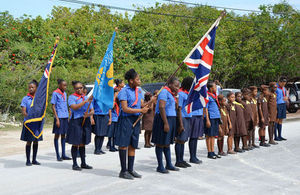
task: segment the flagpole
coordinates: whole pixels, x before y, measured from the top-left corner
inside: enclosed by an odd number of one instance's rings
[[[182,62],[180,63],[178,67],[173,74],[170,75],[167,80],[163,86],[156,95],[157,96],[163,90],[164,86],[166,86],[172,77],[176,76],[175,75],[180,69],[184,64],[184,63],[193,53],[199,45],[203,40],[209,33],[214,27],[214,26],[218,24],[222,18],[226,15],[226,11],[225,10],[221,12],[221,14],[209,29],[201,39],[195,46]],[[133,127],[135,127],[137,123],[141,120],[144,114],[143,113],[139,115],[138,119],[134,122]],[[149,101],[145,106],[149,105],[150,103]]]

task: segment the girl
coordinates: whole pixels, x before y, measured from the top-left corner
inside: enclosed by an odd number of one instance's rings
[[[236,152],[231,148],[233,148],[233,144],[234,136],[236,133],[237,126],[236,125],[236,112],[235,105],[233,103],[235,100],[235,94],[231,92],[230,91],[227,95],[228,102],[227,107],[227,111],[228,111],[231,123],[231,128],[229,132],[228,141],[228,154],[236,154]]]
[[[151,148],[152,146],[150,142],[152,133],[153,122],[154,118],[154,109],[155,111],[154,103],[150,103],[149,105],[149,109],[147,113],[143,115],[142,122],[142,129],[145,130],[144,136],[145,142],[144,148]],[[144,96],[145,98],[145,102],[149,102],[153,96],[152,95],[150,92],[146,92]]]
[[[204,130],[206,137],[206,143],[208,152],[208,156],[207,157],[212,159],[221,158],[221,156],[214,153],[214,147],[215,137],[219,135],[219,127],[221,115],[220,114],[219,108],[220,106],[217,97],[216,92],[217,90],[215,82],[209,81],[207,84],[208,93],[209,100],[204,111],[205,115],[204,122],[205,120]]]
[[[248,135],[247,134],[248,144],[248,149],[251,150],[253,149],[251,142],[252,142],[252,138],[253,122],[253,117],[252,106],[251,97],[250,99],[251,92],[248,88],[244,88],[242,91],[243,99],[242,103],[245,109],[244,108],[244,113],[245,123]]]
[[[57,161],[67,160],[71,160],[71,158],[67,157],[65,153],[65,144],[66,140],[65,137],[67,132],[68,126],[68,121],[69,115],[67,101],[67,95],[65,91],[67,88],[67,82],[61,79],[57,79],[58,84],[58,88],[53,92],[51,101],[53,113],[54,113],[53,134],[55,134],[54,139],[54,143]],[[58,142],[59,136],[61,136],[62,157],[61,155],[60,157]]]
[[[224,136],[227,135],[228,137],[227,141],[228,151],[231,151],[232,149],[232,142],[231,145],[231,149],[230,147],[229,136],[234,136],[229,134],[232,132],[230,131],[232,127],[230,119],[229,114],[226,108],[226,99],[221,93],[218,97],[218,100],[220,104],[220,111],[222,123],[219,127],[219,134],[217,142],[219,152],[217,153],[222,156],[226,156],[226,154],[223,150],[224,142]]]
[[[125,78],[128,82],[128,85],[121,89],[118,95],[118,98],[121,104],[121,109],[122,109],[119,120],[118,129],[116,135],[116,143],[119,147],[119,155],[121,167],[121,171],[119,175],[120,178],[126,179],[141,178],[141,175],[134,171],[133,166],[134,168],[135,150],[138,146],[140,127],[140,123],[137,123],[135,127],[132,126],[138,118],[141,113],[145,114],[149,110],[148,106],[144,106],[143,98],[141,89],[137,87],[141,84],[140,78],[138,74],[134,69],[131,69],[125,73]],[[126,167],[126,155],[128,149],[128,170]]]
[[[40,136],[39,140],[38,138],[37,140],[23,124],[23,127],[21,135],[21,140],[27,142],[26,145],[25,149],[26,153],[26,157],[27,161],[26,162],[26,166],[36,165],[40,165],[40,164],[36,159],[38,148],[38,141],[42,141],[44,137]],[[38,82],[36,80],[32,80],[28,85],[28,92],[26,96],[24,97],[23,98],[21,103],[22,113],[24,117],[24,123],[27,119],[28,113],[30,109],[31,104],[38,86]],[[30,157],[31,145],[33,141],[33,147],[32,145],[33,151],[32,163],[30,160]]]
[[[105,154],[105,153],[102,149],[103,144],[104,140],[104,137],[107,136],[109,127],[111,124],[112,123],[111,110],[110,110],[107,112],[103,112],[98,105],[96,101],[93,101],[94,112],[95,112],[93,116],[91,118],[92,127],[92,131],[95,135],[94,140],[95,147],[94,154],[96,155]]]
[[[157,103],[155,111],[154,123],[152,133],[153,131],[152,139],[152,143],[156,144],[155,150],[158,164],[157,171],[164,174],[170,172],[167,170],[178,171],[179,169],[173,166],[171,160],[170,144],[173,144],[175,135],[176,127],[176,100],[177,102],[176,96],[178,92],[180,84],[176,77],[172,77],[164,88],[158,96]],[[162,153],[164,153],[166,160],[166,167],[164,167],[162,159]]]
[[[76,92],[69,96],[68,103],[71,110],[71,117],[69,123],[69,127],[67,133],[67,137],[66,139],[67,143],[72,144],[71,152],[73,161],[73,167],[72,165],[73,170],[79,171],[82,169],[92,169],[92,167],[86,164],[85,159],[85,145],[88,145],[91,141],[91,125],[90,118],[94,113],[93,105],[91,104],[93,96],[89,97],[83,95],[83,86],[81,82],[77,81],[71,81],[75,91]],[[81,167],[78,166],[76,156],[77,158],[77,154],[78,148],[80,153],[81,161]],[[90,103],[90,108],[88,112],[87,110],[88,106]],[[83,124],[84,119],[85,119],[85,123]]]
[[[119,91],[125,86],[125,84],[123,80],[121,79],[115,79],[114,81],[116,85],[115,88],[116,89]]]
[[[258,91],[256,86],[250,86],[249,88],[251,91],[251,95],[250,97],[252,102],[251,107],[252,105],[253,119],[253,130],[251,132],[251,139],[253,148],[258,148],[260,147],[255,144],[255,131],[256,127],[258,124],[259,118],[258,114],[257,97],[256,98],[257,94]]]
[[[118,150],[115,147],[115,136],[118,125],[118,119],[120,111],[118,98],[117,98],[119,91],[116,89],[114,89],[114,106],[111,112],[111,119],[112,121],[110,126],[109,124],[108,131],[108,141],[107,145],[109,149],[109,151],[114,152]]]
[[[185,143],[189,138],[191,130],[191,123],[192,113],[188,114],[185,109],[185,107],[187,104],[187,100],[189,91],[193,82],[193,78],[191,77],[187,77],[183,79],[181,86],[181,88],[178,93],[179,97],[178,109],[179,127],[177,128],[176,137],[175,151],[176,157],[176,161],[175,166],[183,168],[191,167],[192,166],[185,161],[184,160],[184,145]]]
[[[241,92],[237,92],[235,93],[236,99],[236,101],[232,102],[235,104],[236,108],[237,120],[236,119],[237,130],[235,136],[235,142],[236,142],[235,146],[235,151],[239,151],[240,149],[239,147],[240,139],[242,139],[242,143],[243,145],[242,150],[246,151],[250,150],[249,149],[247,145],[247,136],[248,134],[245,121],[245,108],[243,104],[242,98],[242,94]]]
[[[269,136],[269,144],[275,145],[278,144],[278,143],[274,141],[275,124],[277,115],[277,105],[276,100],[277,96],[276,93],[277,87],[276,82],[269,82],[270,92],[268,96],[267,97],[268,106],[269,120],[268,130]]]
[[[191,130],[189,142],[190,159],[190,163],[199,164],[203,163],[202,162],[202,161],[197,158],[197,148],[198,138],[202,138],[204,133],[203,116],[203,108],[202,108],[192,112],[191,125]]]
[[[260,119],[259,124],[259,130],[260,142],[260,146],[267,147],[271,146],[265,142],[265,130],[266,126],[268,126],[269,121],[268,104],[267,100],[266,98],[269,92],[268,88],[269,87],[265,85],[261,85],[261,93],[258,99],[259,115]]]

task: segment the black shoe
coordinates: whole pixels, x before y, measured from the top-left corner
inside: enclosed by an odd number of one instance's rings
[[[185,161],[181,162],[187,167],[191,167],[191,165]],[[200,160],[199,159],[199,161],[200,161]],[[201,162],[202,164],[202,161]]]
[[[101,154],[107,154],[105,152],[101,150],[100,153]]]
[[[142,178],[142,175],[139,174],[135,171],[129,171],[127,172],[135,178]]]
[[[156,171],[163,174],[168,174],[170,172],[168,170],[163,168],[164,169],[161,169],[157,168]]]
[[[212,154],[218,158],[221,158],[221,156],[217,154],[214,153]]]
[[[112,152],[116,152],[118,150],[116,148],[112,148],[108,151]]]
[[[134,178],[129,172],[125,171],[126,172],[121,172],[119,173],[119,177],[125,179],[133,180]]]
[[[58,159],[56,160],[60,162],[64,160],[61,158],[57,158]]]
[[[61,158],[63,159],[61,160],[72,160],[72,158],[65,156]]]
[[[177,171],[181,170],[173,166],[171,167],[166,167],[167,170],[173,171]]]
[[[73,166],[72,165],[72,169],[76,171],[81,171],[82,169],[77,165]]]
[[[149,145],[144,145],[144,148],[151,148],[151,146]]]
[[[187,168],[187,166],[184,166],[186,165],[182,162],[176,162],[175,165],[177,167],[183,168]]]
[[[142,148],[137,147],[136,150],[140,150]]]
[[[202,162],[201,160],[197,159],[190,159],[190,163],[199,164],[203,163]]]
[[[241,150],[243,149],[237,148],[239,149],[234,149],[234,151],[238,153],[242,153],[246,151]]]
[[[94,151],[95,156],[96,155],[100,155],[102,153],[99,151]]]
[[[26,162],[26,166],[32,166],[32,163],[30,162]]]
[[[35,165],[41,165],[41,163],[39,163],[39,162],[35,160],[36,161],[32,161],[32,164]]]
[[[281,137],[280,138],[282,141],[286,141],[288,139]]]
[[[80,166],[82,167],[80,168],[85,169],[93,169],[93,167],[86,164]]]
[[[276,141],[282,141],[282,139],[278,138],[273,139]]]
[[[213,159],[217,159],[217,157],[212,155],[208,155],[207,158]]]

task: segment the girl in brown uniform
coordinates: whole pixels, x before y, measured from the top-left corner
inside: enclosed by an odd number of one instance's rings
[[[222,94],[218,96],[218,100],[220,104],[220,109],[222,124],[220,124],[219,129],[219,134],[217,142],[219,152],[217,153],[222,156],[226,156],[226,152],[225,154],[223,150],[224,142],[224,136],[227,135],[228,137],[227,141],[228,151],[231,149],[232,150],[232,141],[231,144],[231,148],[230,147],[230,143],[229,139],[231,126],[231,122],[230,119],[229,114],[226,108],[226,99]]]
[[[237,130],[235,136],[235,151],[238,152],[241,150],[239,146],[240,140],[241,139],[242,139],[242,143],[243,145],[242,150],[249,150],[248,146],[247,145],[247,135],[248,135],[246,127],[244,114],[245,110],[245,108],[242,104],[242,93],[240,92],[235,92],[236,99],[237,100],[232,103],[235,104],[236,108],[237,120],[236,119]]]
[[[231,123],[231,129],[229,129],[228,140],[227,142],[228,146],[228,154],[235,154],[237,153],[233,151],[232,147],[233,143],[234,135],[236,131],[236,112],[235,105],[232,103],[235,101],[235,97],[234,93],[230,92],[229,94],[228,92],[227,99],[228,99],[227,110],[229,114],[229,116]]]
[[[261,85],[261,93],[258,99],[259,118],[259,130],[260,142],[260,146],[267,147],[271,146],[265,142],[265,129],[269,122],[268,104],[268,103],[266,98],[269,92],[268,88],[270,88],[266,85]]]
[[[268,129],[269,137],[269,144],[275,145],[278,144],[278,143],[274,141],[274,137],[275,125],[277,114],[277,108],[276,97],[277,99],[276,91],[277,87],[276,82],[270,82],[269,85],[270,89],[270,93],[267,96],[268,105],[269,121]]]
[[[251,92],[248,88],[244,88],[242,91],[243,98],[243,102],[242,103],[245,108],[244,113],[245,121],[247,132],[248,133],[247,138],[249,143],[248,145],[248,149],[251,150],[253,149],[251,142],[252,141],[251,136],[252,138],[253,122],[253,115],[251,103],[251,99],[250,96]]]
[[[144,136],[145,140],[145,144],[144,147],[147,148],[151,148],[153,146],[150,142],[152,133],[153,122],[155,113],[154,110],[155,110],[154,103],[150,103],[148,112],[147,113],[143,115],[142,122],[142,129],[145,130]],[[146,92],[144,96],[144,99],[146,103],[150,101],[152,97],[152,94],[150,92]]]
[[[251,145],[255,148],[259,148],[259,146],[255,145],[255,129],[258,124],[259,120],[258,110],[257,101],[257,97],[256,99],[257,93],[258,91],[256,86],[250,86],[249,88],[251,91],[251,99],[252,105],[251,103],[253,114],[253,129],[250,134],[250,138],[251,142],[250,145]]]

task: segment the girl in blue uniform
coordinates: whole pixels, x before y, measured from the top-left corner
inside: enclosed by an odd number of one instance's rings
[[[54,139],[54,144],[56,153],[57,161],[67,160],[71,160],[71,158],[67,157],[65,153],[65,141],[66,143],[65,137],[67,132],[68,126],[68,121],[69,115],[67,101],[67,95],[65,91],[67,88],[67,82],[61,79],[57,79],[58,84],[58,88],[53,92],[51,101],[53,113],[54,113],[53,134],[55,134]],[[61,136],[62,157],[61,155],[60,157],[59,150],[58,141],[60,134]]]
[[[119,113],[120,113],[119,102],[117,98],[119,91],[118,89],[114,89],[114,105],[112,110],[111,111],[111,121],[112,121],[108,128],[108,135],[107,133],[108,138],[108,142],[107,144],[109,151],[114,152],[118,150],[115,147],[115,134],[117,129]]]
[[[79,172],[82,168],[85,169],[92,169],[92,167],[86,164],[85,159],[85,146],[91,142],[91,125],[90,118],[94,113],[93,105],[91,104],[92,100],[92,96],[88,98],[88,97],[83,94],[83,86],[81,82],[77,81],[71,81],[75,91],[76,92],[69,96],[68,103],[71,110],[71,116],[67,133],[67,137],[66,139],[69,144],[72,144],[71,152],[73,161],[73,167],[72,165],[73,170],[78,170]],[[80,153],[81,161],[81,167],[78,166],[77,161],[77,154],[78,148]],[[87,110],[88,106],[90,103],[90,108],[88,112]],[[84,117],[86,122],[83,124]]]
[[[205,114],[205,118],[204,120],[205,122],[204,131],[206,135],[206,141],[208,153],[208,158],[214,159],[219,158],[221,158],[221,156],[214,153],[214,149],[215,137],[219,135],[219,127],[221,115],[220,114],[219,108],[220,106],[217,97],[216,92],[217,90],[215,82],[209,81],[207,84],[209,100],[204,110]]]
[[[20,140],[28,142],[26,144],[25,150],[26,152],[26,166],[36,165],[40,165],[40,164],[36,159],[38,148],[38,141],[42,141],[44,137],[40,136],[39,140],[38,138],[37,140],[23,124],[23,127]],[[24,117],[24,123],[27,119],[28,113],[30,109],[31,104],[38,86],[38,82],[35,80],[33,80],[29,83],[28,88],[28,94],[24,97],[23,98],[21,103],[22,113]],[[30,156],[31,148],[32,141],[33,143],[33,147],[32,145],[33,151],[32,163],[30,160]]]
[[[111,123],[111,111],[105,112],[102,111],[98,105],[96,101],[93,101],[94,113],[93,117],[91,117],[92,123],[92,131],[95,135],[94,139],[95,147],[94,154],[98,155],[102,154],[106,154],[105,153],[102,149],[104,139],[105,135],[106,137],[108,132],[108,127]]]
[[[170,144],[173,144],[175,136],[175,133],[177,129],[176,118],[176,103],[177,99],[176,98],[180,85],[180,83],[176,77],[172,77],[169,81],[167,86],[160,92],[157,99],[157,103],[155,111],[154,123],[153,126],[152,143],[157,144],[155,149],[158,165],[157,172],[164,173],[168,173],[168,170],[176,171],[180,170],[173,166],[171,160]],[[164,153],[166,160],[166,167],[164,167],[162,159],[162,153]]]
[[[179,99],[178,97],[179,104],[178,102],[179,128],[177,129],[176,138],[175,151],[176,157],[176,161],[175,166],[183,168],[191,167],[192,166],[185,161],[184,160],[184,145],[186,141],[188,141],[190,135],[191,129],[191,123],[192,113],[188,114],[185,109],[185,107],[187,104],[188,93],[193,82],[193,78],[191,77],[187,77],[183,79],[181,86],[181,88],[178,93]]]
[[[122,88],[118,95],[118,99],[121,105],[121,112],[118,124],[118,129],[116,133],[116,143],[119,147],[119,155],[121,167],[121,171],[119,175],[120,178],[126,179],[141,178],[141,175],[134,171],[133,167],[134,165],[135,151],[138,147],[140,128],[140,123],[138,122],[134,128],[133,125],[138,118],[141,113],[146,113],[149,108],[144,105],[142,91],[137,87],[141,85],[140,77],[134,69],[131,69],[125,73],[125,79],[129,82],[124,88]],[[126,167],[126,157],[127,149],[128,151],[128,170]]]

